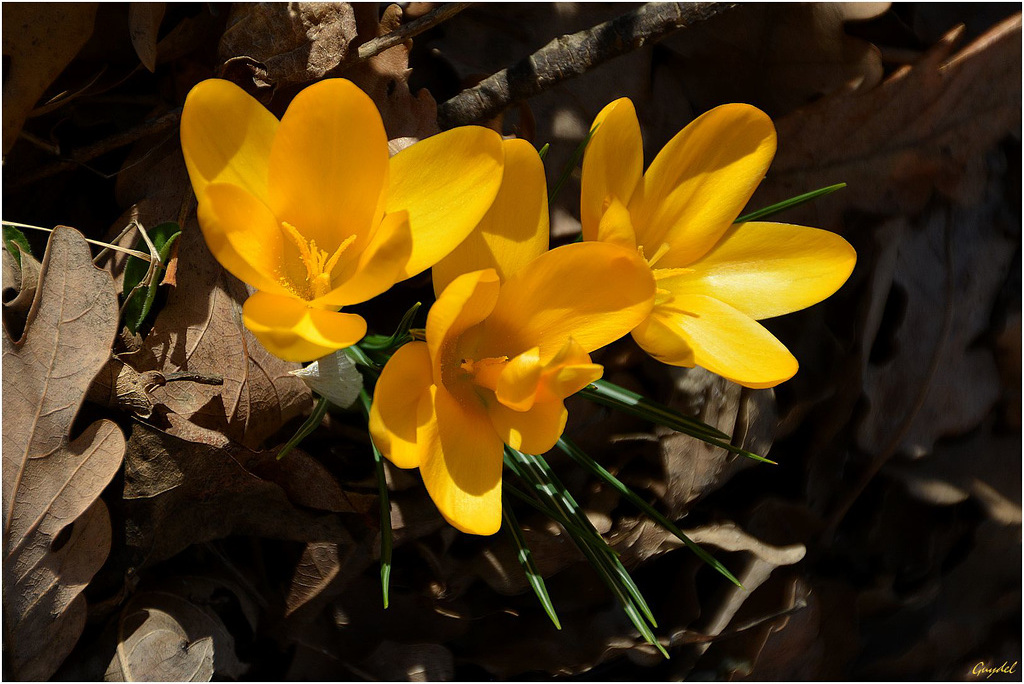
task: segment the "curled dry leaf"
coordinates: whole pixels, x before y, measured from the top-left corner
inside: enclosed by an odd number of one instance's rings
[[[382,52],[355,66],[345,69],[342,75],[351,80],[372,98],[379,109],[389,140],[392,154],[415,141],[438,133],[436,103],[426,88],[413,95],[408,82],[411,71],[409,67],[409,56],[411,40]],[[364,5],[356,8],[361,42],[387,34],[399,27],[402,20],[402,9],[396,5],[389,5],[378,22],[375,6]]]
[[[92,35],[97,7],[97,3],[65,3],[58,12],[52,6],[34,3],[10,3],[3,6],[3,55],[10,60],[9,68],[5,59],[3,86],[3,153],[10,151],[26,119],[39,99],[75,56]]]
[[[39,279],[40,264],[31,253],[20,251],[20,263],[4,246],[2,254],[3,263],[3,321],[5,330],[11,337],[20,337],[30,308],[35,296]]]
[[[1021,17],[1019,13],[1002,22],[955,55],[949,57],[963,29],[955,29],[912,66],[904,67],[874,88],[833,94],[776,121],[780,149],[769,173],[750,206],[765,206],[792,196],[838,182],[847,182],[847,189],[788,212],[785,220],[830,229],[840,225],[842,212],[851,208],[882,215],[918,212],[936,190],[963,203],[978,196],[985,184],[985,177],[972,172],[979,157],[1005,137],[1020,132]]]
[[[745,5],[741,11],[723,13],[667,39],[663,44],[674,54],[668,63],[675,73],[683,74],[684,85],[694,110],[700,112],[726,102],[751,102],[773,115],[786,112],[847,86],[871,88],[881,80],[883,70],[879,51],[868,42],[847,35],[844,30],[845,21],[869,19],[884,13],[889,7],[889,2],[848,3],[824,2],[802,4],[790,3]]]
[[[143,65],[151,72],[155,71],[157,60],[157,42],[160,26],[166,10],[166,4],[162,2],[131,2],[129,6],[129,30],[132,43]]]
[[[107,509],[98,497],[119,469],[126,445],[118,425],[105,419],[91,424],[74,440],[69,433],[91,381],[108,359],[117,328],[118,310],[116,293],[110,275],[93,267],[89,246],[76,230],[58,226],[51,236],[42,267],[40,283],[22,338],[16,342],[3,335],[3,484],[4,560],[3,567],[5,647],[13,674],[20,679],[45,679],[51,676],[75,644],[85,624],[86,608],[83,589],[103,564],[109,551],[111,534]]]
[[[191,442],[138,424],[130,436],[126,458],[124,494],[126,513],[134,523],[127,531],[128,558],[125,562],[136,567],[165,560],[193,544],[240,534],[283,539],[332,541],[347,547],[353,541],[339,516],[323,513],[355,512],[365,514],[376,507],[376,497],[343,492],[327,470],[314,459],[296,449],[278,463],[275,452],[254,452],[214,434]]]
[[[963,433],[978,425],[1001,395],[1001,381],[993,347],[976,343],[990,326],[991,305],[1010,273],[1019,236],[1019,219],[1007,214],[998,191],[986,202],[970,207],[947,207],[934,202],[919,220],[894,219],[879,228],[890,253],[881,259],[873,276],[873,302],[863,329],[863,393],[868,405],[857,429],[857,445],[872,455],[898,452],[917,457],[929,452],[938,437]]]
[[[218,54],[222,62],[241,57],[247,57],[265,65],[269,83],[276,87],[307,83],[323,77],[338,66],[348,55],[350,45],[356,35],[356,22],[351,4],[336,2],[308,3],[237,3],[233,5],[228,18],[228,24],[218,47]]]
[[[453,681],[455,677],[454,659],[450,650],[439,644],[405,644],[388,641],[383,641],[363,662],[361,667],[380,681],[438,682],[443,681]]]
[[[137,594],[121,613],[117,648],[104,676],[104,681],[180,681],[197,682],[210,681],[215,673],[234,678],[244,674],[246,668],[239,663],[234,653],[234,640],[218,617],[173,594],[153,591]]]

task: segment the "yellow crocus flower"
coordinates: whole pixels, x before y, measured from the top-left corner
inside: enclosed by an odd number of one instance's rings
[[[243,305],[243,322],[269,351],[288,361],[309,361],[355,343],[365,335],[366,323],[360,316],[337,310],[367,300],[436,263],[464,239],[488,210],[500,185],[504,158],[499,134],[481,127],[461,127],[427,138],[389,158],[387,136],[380,116],[370,97],[345,79],[328,79],[309,86],[296,95],[280,121],[253,98],[231,82],[211,78],[196,85],[186,98],[181,121],[181,144],[188,172],[198,201],[198,222],[211,252],[228,271],[257,290]]]
[[[694,120],[666,144],[644,173],[641,130],[632,102],[624,97],[606,106],[594,121],[597,128],[586,150],[582,171],[581,216],[584,239],[615,243],[639,251],[657,279],[658,291],[653,311],[631,334],[645,351],[667,364],[687,367],[700,366],[742,385],[754,388],[772,387],[794,376],[799,365],[787,348],[756,321],[800,310],[829,297],[849,278],[857,258],[854,249],[838,235],[818,229],[780,223],[752,222],[733,225],[768,169],[776,149],[775,129],[768,115],[744,103],[719,106]]]
[[[480,225],[460,247],[434,268],[435,289],[441,293],[428,314],[425,342],[411,342],[400,348],[386,365],[378,381],[370,414],[370,430],[374,443],[397,467],[419,468],[429,494],[445,518],[460,531],[485,535],[498,531],[501,520],[501,479],[504,443],[532,454],[551,450],[565,427],[567,415],[563,400],[602,375],[602,366],[593,363],[588,353],[623,336],[648,316],[656,287],[647,266],[635,251],[601,243],[575,244],[548,251],[548,220],[543,167],[533,147],[521,140],[505,141],[505,171],[498,197]]]

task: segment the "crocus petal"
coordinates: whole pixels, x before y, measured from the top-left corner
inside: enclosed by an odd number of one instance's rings
[[[770,118],[758,109],[744,104],[729,104],[715,108],[693,121],[665,145],[647,170],[629,205],[638,241],[650,257],[666,242],[670,248],[658,267],[685,267],[708,252],[740,213],[767,171],[776,149],[776,134]]]
[[[439,294],[457,275],[487,268],[494,268],[502,281],[548,249],[549,231],[547,193],[543,163],[533,146],[525,140],[511,139],[503,142],[505,156],[504,171],[499,191],[492,205],[475,230],[453,251],[434,265],[432,274],[435,293]]]
[[[536,402],[530,410],[522,412],[513,410],[499,403],[488,405],[488,412],[494,429],[505,443],[514,448],[530,454],[542,454],[554,447],[564,430],[568,415],[562,401]]]
[[[492,130],[476,126],[457,128],[429,137],[402,150],[390,160],[390,173],[386,207],[388,213],[408,211],[413,238],[412,254],[402,269],[403,279],[415,275],[432,266],[462,242],[482,219],[494,200],[501,182],[504,153],[500,136]]]
[[[755,320],[768,318],[800,310],[823,300],[838,290],[850,275],[856,262],[856,252],[842,237],[827,231],[794,225],[771,223],[746,223],[731,228],[712,251],[689,267],[693,270],[657,281],[659,286],[676,294],[701,294],[711,296],[724,302]]]
[[[617,198],[611,198],[603,215],[600,220],[596,240],[615,244],[630,249],[636,249],[637,245],[636,235],[632,224],[632,220],[627,207]]]
[[[315,240],[319,249],[331,254],[345,238],[356,234],[357,240],[349,249],[359,250],[382,215],[383,203],[382,193],[387,184],[388,168],[387,137],[379,114],[372,100],[355,85],[345,79],[329,79],[307,87],[295,96],[282,119],[271,148],[269,174],[270,207],[278,218],[293,225],[305,238]]]
[[[640,180],[643,169],[643,148],[640,128],[633,103],[627,98],[621,98],[606,106],[598,115],[592,127],[596,129],[587,146],[583,160],[581,186],[581,218],[583,235],[586,240],[598,240],[598,227],[607,208],[609,200],[616,200],[623,206],[627,206]]]
[[[431,359],[434,364],[434,382],[439,385],[445,384],[446,374],[457,373],[460,353],[455,347],[462,333],[484,320],[491,312],[498,298],[500,285],[496,272],[492,268],[462,275],[455,279],[444,291],[431,308],[427,318],[426,337]]]
[[[247,299],[243,307],[243,317],[245,325],[272,354],[287,361],[305,362],[313,360],[356,343],[366,334],[366,321],[357,315],[310,308],[302,300],[261,291],[254,294]]]
[[[494,534],[501,526],[501,485],[503,444],[482,407],[462,404],[441,387],[434,393],[437,422],[437,448],[424,455],[419,467],[427,490],[438,509],[449,523],[461,531],[472,534],[485,535]]]
[[[218,182],[239,185],[261,201],[267,203],[268,174],[270,151],[279,123],[276,117],[256,100],[232,82],[219,79],[209,79],[199,83],[188,94],[181,114],[180,131],[182,151],[194,191],[201,200],[208,184]]]
[[[275,218],[263,203],[240,186],[218,182],[208,185],[197,209],[200,228],[209,249],[218,262],[234,276],[258,289],[286,296],[291,294],[286,284],[288,282],[283,237]]]
[[[633,337],[642,348],[660,361],[672,365],[691,367],[697,365],[746,387],[755,388],[772,387],[792,377],[798,369],[797,361],[781,342],[754,320],[726,304],[709,296],[688,294],[673,297],[670,302],[656,306],[649,318],[632,331]]]
[[[650,270],[636,252],[613,245],[597,242],[583,242],[559,247],[540,256],[507,281],[502,287],[493,311],[483,327],[477,358],[505,355],[514,356],[535,346],[539,346],[542,363],[551,359],[571,336],[586,351],[591,351],[614,341],[628,332],[646,317],[653,303],[655,284]]]
[[[437,428],[433,401],[431,361],[425,342],[411,342],[399,348],[385,366],[377,383],[369,416],[369,431],[375,444],[382,454],[398,467],[409,468],[419,467],[425,454],[437,448]]]
[[[540,359],[540,347],[535,347],[512,358],[506,365],[499,376],[495,391],[496,399],[504,405],[516,411],[525,411],[530,409],[534,404],[538,387],[544,367]]]
[[[314,300],[313,304],[331,307],[341,307],[367,301],[384,292],[401,279],[402,266],[411,254],[412,240],[407,213],[386,214],[366,247],[356,259],[343,262],[333,280],[335,287],[324,296]]]

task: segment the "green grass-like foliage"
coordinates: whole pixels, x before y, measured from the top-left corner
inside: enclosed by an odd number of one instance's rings
[[[128,258],[124,270],[122,295],[125,299],[124,314],[124,324],[134,334],[141,328],[153,306],[164,268],[174,242],[181,233],[180,226],[174,222],[166,222],[153,227],[147,231],[154,246],[158,252],[160,264],[152,264],[133,256]],[[143,252],[148,252],[148,246],[140,235],[133,248]],[[150,269],[155,269],[148,284],[142,285]]]

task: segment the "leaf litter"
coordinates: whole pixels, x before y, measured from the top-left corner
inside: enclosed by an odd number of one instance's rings
[[[1020,15],[960,8],[971,40],[966,46],[948,11],[930,7],[822,5],[735,9],[545,91],[488,124],[550,144],[548,178],[557,177],[600,107],[618,95],[633,97],[652,151],[694,115],[727,100],[748,100],[773,114],[780,152],[749,209],[843,180],[848,188],[778,217],[841,232],[859,249],[858,270],[834,300],[768,325],[802,361],[798,377],[775,390],[744,391],[702,371],[659,367],[624,341],[601,353],[607,379],[710,423],[779,466],[760,465],[594,404],[574,400],[567,436],[715,554],[743,581],[745,591],[728,584],[610,488],[558,453],[547,456],[590,520],[616,548],[656,613],[668,663],[638,634],[562,529],[526,508],[516,513],[563,625],[556,632],[531,592],[508,538],[470,539],[445,526],[414,475],[387,466],[394,537],[391,607],[380,609],[376,480],[359,415],[334,408],[303,443],[278,462],[277,452],[311,410],[311,396],[290,365],[267,355],[240,323],[245,287],[219,268],[202,243],[176,134],[145,125],[175,111],[194,82],[216,74],[236,80],[280,113],[298,87],[330,74],[351,78],[370,94],[382,112],[393,152],[436,131],[436,105],[479,77],[511,65],[559,35],[588,28],[621,13],[621,6],[473,6],[424,35],[359,62],[357,47],[408,22],[401,9],[338,4],[183,8],[135,3],[75,19],[73,39],[58,47],[46,38],[64,18],[36,9],[37,46],[8,38],[10,8],[5,5],[4,53],[12,58],[11,99],[5,79],[5,217],[42,225],[73,223],[94,240],[110,240],[132,222],[181,225],[165,277],[152,288],[152,312],[132,336],[118,316],[126,260],[113,254],[93,268],[87,246],[69,229],[57,229],[42,264],[4,251],[4,497],[23,519],[42,504],[26,492],[8,499],[10,453],[25,438],[56,446],[24,472],[51,465],[51,485],[98,471],[66,504],[59,496],[21,547],[5,532],[5,654],[18,678],[481,679],[576,675],[612,679],[747,677],[757,679],[964,678],[974,663],[1019,654],[1020,551],[1019,284]],[[52,426],[23,432],[35,370],[20,370],[36,344],[74,371]],[[45,345],[57,283],[73,276],[97,284],[66,290],[68,302],[104,295],[105,322],[73,336],[75,347]],[[101,155],[113,179],[78,166],[35,176],[59,161],[50,149],[86,150],[119,125],[142,126],[142,133]],[[413,299],[429,300],[429,282],[415,279],[358,311],[387,335]],[[572,173],[551,209],[556,240],[578,233],[578,175]],[[44,626],[26,605],[36,597],[59,619]],[[72,199],[53,217],[54,196]],[[80,75],[106,64],[111,76]],[[130,103],[114,112],[104,96]],[[15,175],[32,181],[8,191]],[[85,457],[75,474],[63,463]]]

